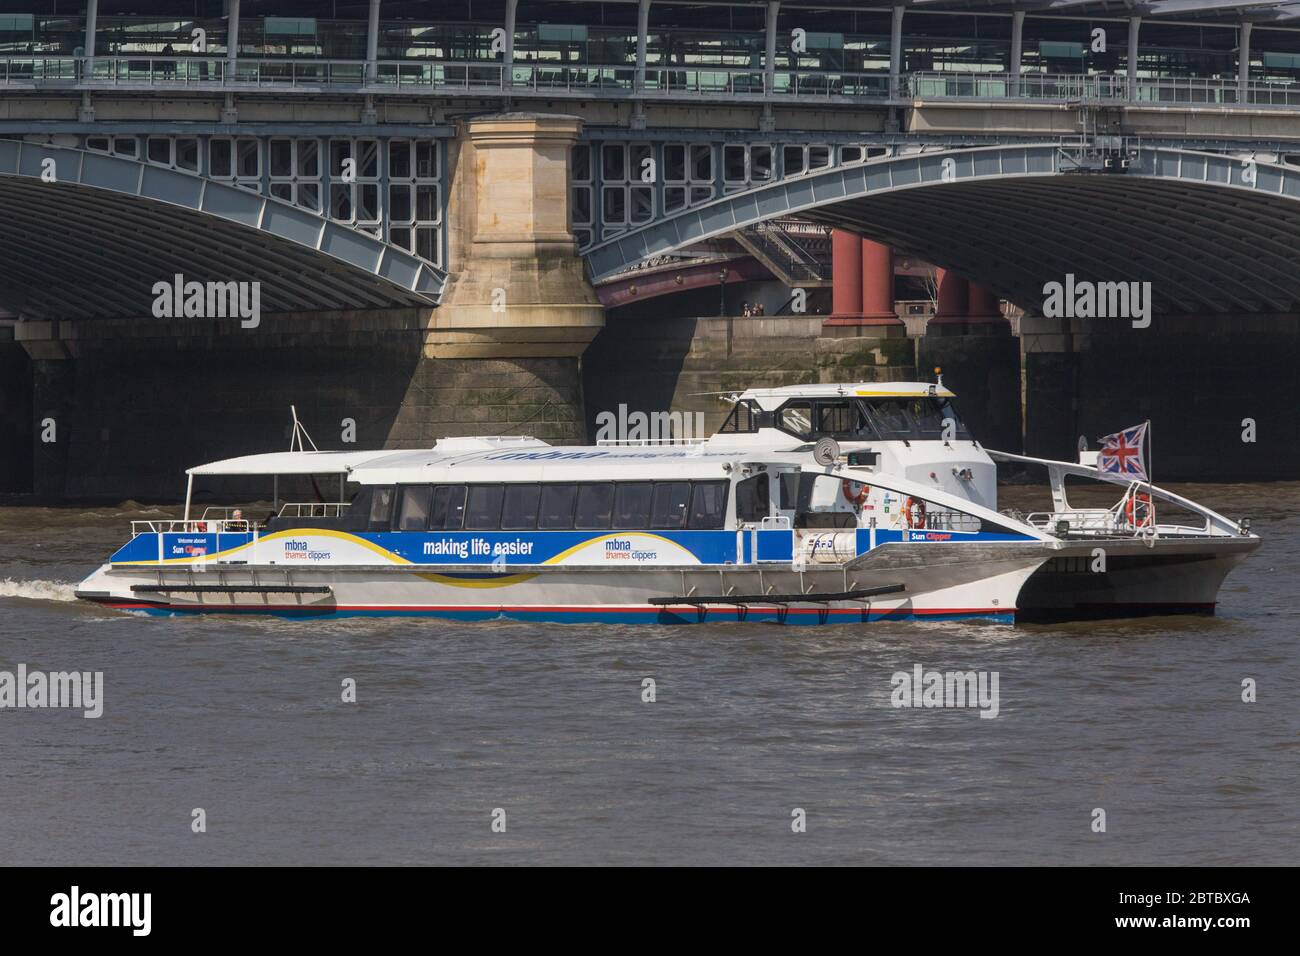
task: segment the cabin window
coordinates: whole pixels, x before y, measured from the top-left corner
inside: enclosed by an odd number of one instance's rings
[[[406,486],[401,489],[401,494],[398,515],[397,530],[406,531],[424,531],[428,523],[432,486]]]
[[[396,489],[392,486],[375,487],[372,497],[368,523],[368,529],[372,531],[386,531],[390,529],[391,523],[392,508]]]
[[[660,482],[655,484],[652,500],[650,528],[665,529],[677,530],[685,528],[687,520],[691,493],[690,481],[680,482]]]
[[[737,402],[721,427],[718,429],[719,433],[752,433],[758,431],[756,408],[748,399]]]
[[[625,482],[617,485],[614,514],[614,529],[644,529],[648,527],[653,485],[649,482]]]
[[[433,530],[458,530],[462,528],[466,496],[466,485],[442,485],[434,489],[430,512],[429,527]]]
[[[736,489],[737,522],[756,523],[769,516],[770,502],[768,473],[763,473],[737,483]]]
[[[880,434],[885,438],[905,438],[910,436],[911,426],[901,403],[891,399],[883,400],[870,400],[864,403],[870,410],[871,416]]]
[[[690,528],[716,530],[725,527],[725,513],[728,482],[724,481],[695,482],[693,487],[689,523]]]
[[[548,484],[542,486],[541,490],[538,520],[538,529],[543,530],[568,530],[574,528],[574,514],[579,485],[574,484]]]
[[[494,530],[499,528],[503,495],[504,490],[502,485],[473,485],[469,487],[464,526],[467,530]]]
[[[844,402],[818,402],[816,407],[817,417],[816,434],[850,438],[862,436],[869,427],[859,406],[855,403]]]
[[[787,402],[777,413],[778,428],[797,437],[806,439],[811,437],[812,415],[812,403],[807,401]]]
[[[510,484],[505,486],[500,528],[504,530],[531,530],[537,528],[540,487],[536,484]]]
[[[362,486],[350,501],[347,515],[352,518],[360,518],[362,522],[368,523],[370,511],[374,490],[373,486]]]
[[[594,530],[610,528],[614,499],[614,485],[610,483],[582,484],[579,489],[574,524],[575,528],[581,530]]]
[[[959,418],[952,403],[946,399],[924,396],[910,398],[871,398],[863,400],[862,405],[870,417],[876,431],[882,439],[909,440],[971,439],[971,435]]]

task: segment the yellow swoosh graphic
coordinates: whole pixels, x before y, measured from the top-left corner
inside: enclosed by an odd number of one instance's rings
[[[640,531],[627,531],[622,533],[611,534],[590,538],[561,552],[546,560],[543,564],[554,564],[562,562],[565,558],[582,549],[599,542],[617,538],[625,538],[635,535],[654,538],[665,542],[694,557],[696,556],[681,545],[661,535]]]
[[[488,579],[468,579],[433,573],[420,573],[415,576],[433,582],[463,588],[498,588],[526,582],[538,577],[536,573],[523,573],[501,576]]]

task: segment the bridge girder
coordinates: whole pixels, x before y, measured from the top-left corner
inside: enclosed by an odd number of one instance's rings
[[[1055,143],[944,150],[835,167],[754,188],[652,222],[591,247],[586,253],[593,279],[602,280],[639,261],[778,216],[797,216],[853,231],[986,284],[1003,297],[1032,310],[1042,304],[1042,285],[1069,275],[1096,282],[1151,281],[1155,309],[1163,313],[1296,311],[1300,294],[1300,170],[1226,155],[1165,148],[1139,148],[1125,173],[1103,173],[1082,156]]]
[[[14,141],[0,141],[0,305],[29,317],[72,319],[150,315],[154,284],[182,273],[187,282],[260,281],[262,311],[276,312],[434,306],[446,277],[421,259],[378,238],[281,201],[200,176],[84,150]]]

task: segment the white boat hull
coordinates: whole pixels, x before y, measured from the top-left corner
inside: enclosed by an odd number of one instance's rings
[[[1069,615],[1125,609],[1130,613],[1212,609],[1219,585],[1232,566],[1258,543],[1257,539],[1158,541],[1153,548],[1131,540],[1109,542],[1107,573],[1080,572],[1078,561],[1089,560],[1094,547],[1065,542],[886,544],[846,564],[818,565],[765,564],[716,566],[564,567],[312,566],[299,567],[209,564],[178,567],[103,566],[79,586],[78,596],[116,608],[157,614],[248,613],[294,616],[421,615],[461,620],[512,619],[553,622],[697,623],[707,621],[771,621],[789,624],[853,623],[907,619],[985,619],[1011,623],[1020,611]],[[901,591],[862,598],[836,599],[834,595],[894,585]]]

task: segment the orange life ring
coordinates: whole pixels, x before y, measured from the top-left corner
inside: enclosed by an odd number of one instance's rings
[[[1141,492],[1136,492],[1128,498],[1125,507],[1125,513],[1129,524],[1133,527],[1148,527],[1154,525],[1154,506],[1149,494]]]
[[[904,516],[908,528],[924,528],[926,524],[926,504],[924,500],[908,496],[904,508]]]
[[[843,479],[841,489],[843,495],[854,508],[859,511],[867,499],[871,490],[868,484],[855,482],[849,479]],[[854,483],[860,485],[859,491],[855,494],[851,492],[851,487]]]

